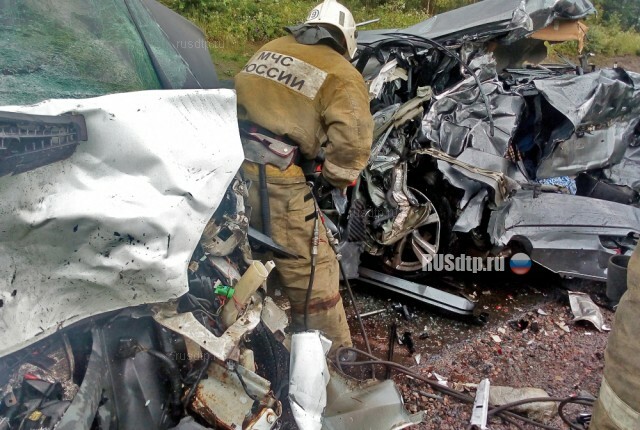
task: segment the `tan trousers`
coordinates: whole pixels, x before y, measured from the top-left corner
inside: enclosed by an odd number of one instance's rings
[[[305,302],[311,269],[311,245],[315,220],[314,214],[315,208],[311,192],[299,167],[293,166],[281,173],[272,168],[267,169],[267,179],[271,219],[272,239],[278,244],[299,255],[300,259],[274,258],[277,273],[291,304],[292,328],[296,332],[305,330],[304,324]],[[322,331],[333,343],[331,350],[335,351],[339,346],[352,346],[350,333],[339,289],[339,267],[335,254],[328,243],[324,227],[320,224],[320,240],[317,261],[308,314],[308,328]],[[249,204],[252,209],[250,224],[255,228],[262,232],[262,221],[257,166],[245,162],[242,175],[253,182],[249,190]]]
[[[627,279],[628,289],[622,298],[616,312],[614,328],[609,337],[605,355],[605,364],[603,381],[598,399],[594,408],[590,430],[640,430],[640,248],[636,248],[629,263]]]

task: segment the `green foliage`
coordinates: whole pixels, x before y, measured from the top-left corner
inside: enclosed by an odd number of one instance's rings
[[[626,31],[629,30],[640,31],[640,0],[593,0],[594,3],[599,11],[600,20],[605,23],[616,23],[621,29]]]
[[[632,30],[625,29],[618,17],[614,15],[607,20],[601,18],[599,22],[595,21],[590,27],[587,36],[586,50],[598,54],[609,56],[634,55],[639,53],[640,45],[640,34]]]
[[[252,42],[263,42],[285,34],[284,27],[303,22],[309,12],[319,1],[314,0],[163,0],[165,4],[180,12],[193,21],[204,30],[210,42],[229,44]],[[429,17],[425,11],[411,6],[411,0],[396,0],[378,1],[376,6],[368,6],[365,0],[346,0],[342,3],[349,7],[358,22],[380,17],[380,22],[366,28],[393,28],[410,26]]]

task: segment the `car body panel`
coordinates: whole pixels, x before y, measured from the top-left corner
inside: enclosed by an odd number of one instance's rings
[[[0,178],[0,300],[0,356],[10,353],[77,321],[106,312],[141,304],[161,302],[177,298],[187,292],[187,265],[205,227],[221,200],[244,158],[237,126],[235,94],[229,90],[181,90],[126,93],[81,100],[50,100],[34,106],[1,108],[8,111],[48,115],[70,112],[82,114],[86,121],[88,137],[70,158],[17,175]]]

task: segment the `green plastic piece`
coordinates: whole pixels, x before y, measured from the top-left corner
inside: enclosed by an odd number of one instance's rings
[[[229,286],[219,286],[215,288],[215,294],[225,296],[226,298],[231,299],[235,292],[235,289]]]

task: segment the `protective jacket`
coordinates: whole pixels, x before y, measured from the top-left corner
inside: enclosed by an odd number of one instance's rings
[[[286,36],[268,43],[255,54],[235,78],[235,84],[238,100],[238,119],[252,121],[280,136],[284,136],[297,144],[302,155],[309,160],[315,158],[324,144],[325,158],[322,175],[333,185],[342,189],[355,180],[367,163],[372,142],[373,122],[369,109],[368,93],[362,76],[346,59],[328,45],[305,45],[297,42],[293,36]]]
[[[635,430],[640,429],[640,343],[637,336],[640,331],[640,248],[636,248],[628,265],[627,283],[628,287],[620,302],[616,312],[613,330],[610,335],[605,353],[605,363],[603,379],[598,398],[594,408],[592,419],[589,430]]]

